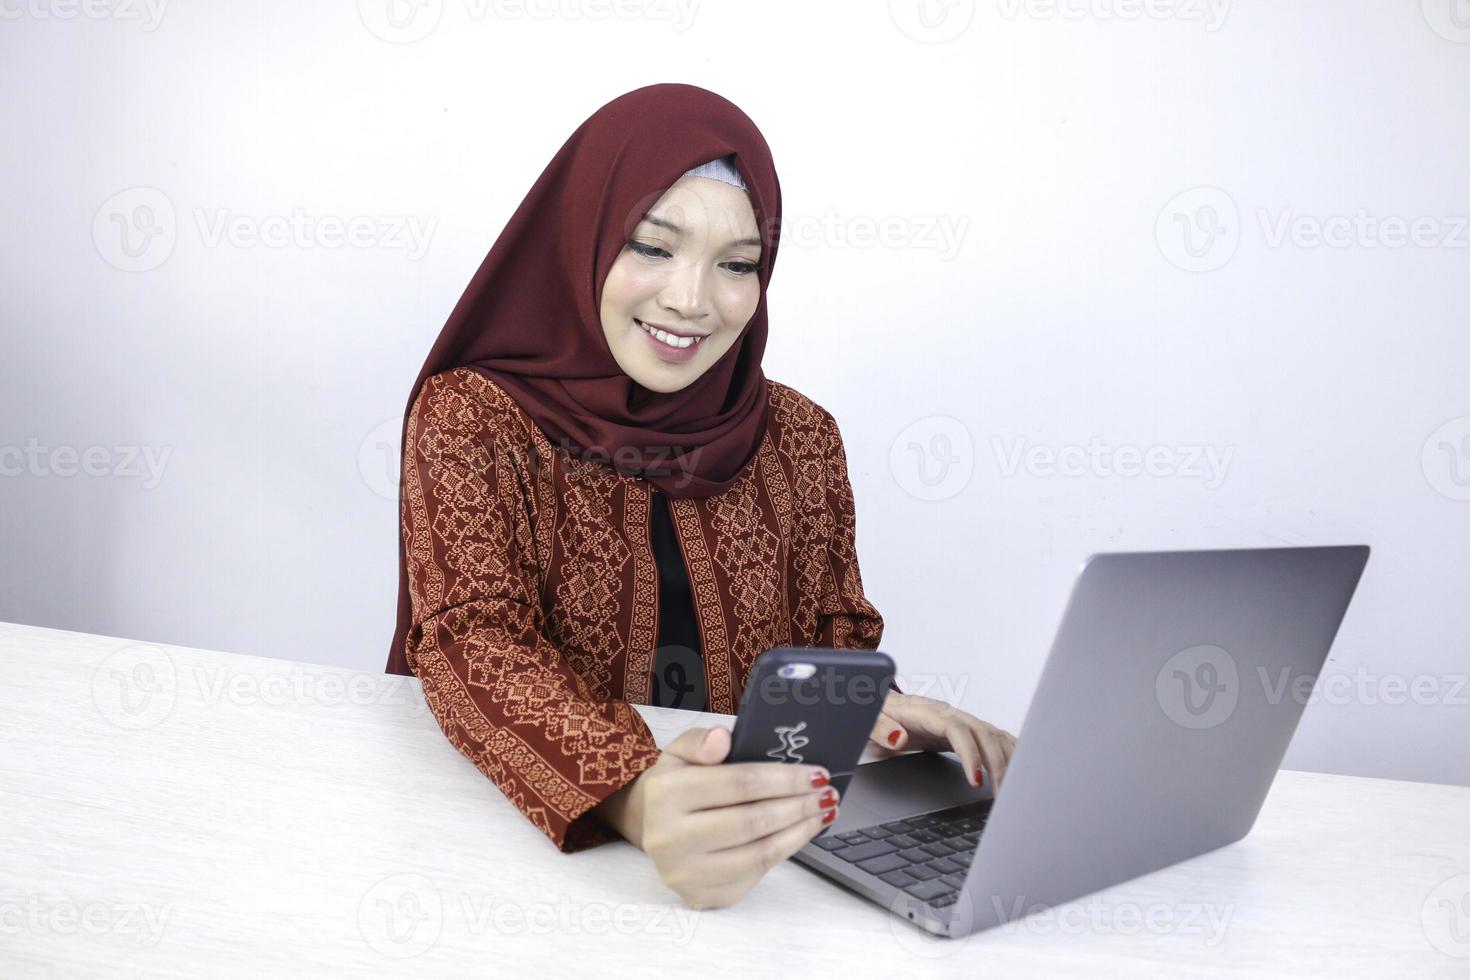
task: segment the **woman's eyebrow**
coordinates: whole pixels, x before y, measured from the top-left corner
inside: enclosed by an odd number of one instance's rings
[[[646,214],[642,220],[659,227],[664,228],[676,234],[683,234],[683,229],[674,223],[652,214]],[[729,242],[733,246],[742,246],[747,245],[759,247],[763,244],[759,237],[746,237]]]

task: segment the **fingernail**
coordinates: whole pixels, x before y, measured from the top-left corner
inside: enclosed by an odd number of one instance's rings
[[[833,789],[828,789],[822,795],[819,800],[819,804],[821,808],[835,807],[839,800],[837,792]]]
[[[826,771],[816,771],[811,777],[810,783],[813,788],[819,788],[830,784],[830,780]]]
[[[983,769],[977,767],[974,773],[974,777],[977,787],[984,783],[984,774]]]
[[[837,812],[836,808],[825,811],[821,822],[823,826],[830,825],[835,819]]]
[[[706,733],[701,742],[701,747],[707,746],[708,743],[714,734],[716,729],[711,728]]]
[[[888,743],[892,746],[896,746],[901,736],[900,730],[894,729],[888,734]]]

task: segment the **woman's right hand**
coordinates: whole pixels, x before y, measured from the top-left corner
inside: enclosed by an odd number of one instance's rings
[[[726,907],[742,898],[768,870],[790,857],[836,817],[838,794],[829,784],[829,774],[820,766],[775,762],[723,763],[731,747],[728,728],[693,728],[682,733],[635,782],[641,805],[641,847],[655,863],[661,880],[694,909]]]

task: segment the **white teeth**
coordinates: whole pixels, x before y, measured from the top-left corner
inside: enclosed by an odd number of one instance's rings
[[[679,348],[685,348],[701,342],[703,338],[681,338],[664,331],[653,328],[641,321],[635,321],[647,332],[666,344]]]

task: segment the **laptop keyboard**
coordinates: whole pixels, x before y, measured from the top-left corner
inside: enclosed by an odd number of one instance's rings
[[[993,801],[985,800],[817,839],[812,844],[936,908],[946,908],[957,900]]]

